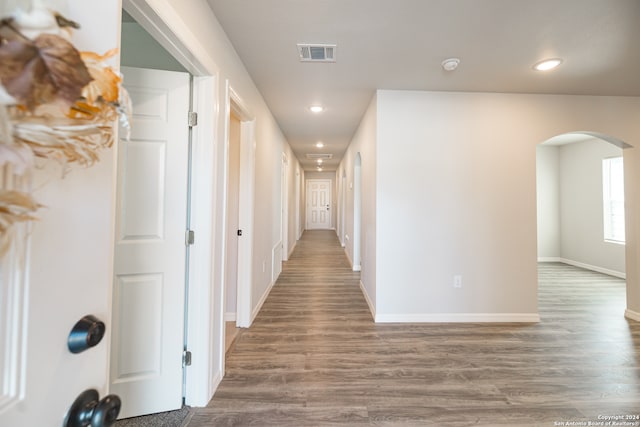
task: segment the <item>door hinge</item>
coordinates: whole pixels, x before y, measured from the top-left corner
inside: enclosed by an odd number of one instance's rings
[[[190,111],[189,113],[188,111],[188,125],[189,127],[193,127],[197,126],[198,119],[198,115],[197,112]]]
[[[185,245],[189,246],[190,245],[194,244],[195,240],[195,232],[192,230],[186,230],[185,237]]]
[[[191,366],[192,360],[192,354],[190,351],[186,350],[184,350],[183,353],[183,366]]]

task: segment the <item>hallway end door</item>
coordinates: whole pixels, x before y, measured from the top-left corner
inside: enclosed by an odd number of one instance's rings
[[[306,229],[331,229],[331,204],[332,206],[331,180],[327,179],[308,179],[306,188],[307,210],[307,214]]]

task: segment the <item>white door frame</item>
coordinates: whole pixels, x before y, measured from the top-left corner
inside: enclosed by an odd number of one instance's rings
[[[339,224],[340,222],[339,231],[339,236],[340,242],[342,247],[345,247],[346,241],[345,242],[346,226],[345,222],[346,204],[346,173],[343,169],[340,178],[340,192],[339,199],[340,207],[338,212]]]
[[[217,83],[219,79],[218,67],[210,58],[198,56],[200,52],[207,52],[198,39],[167,2],[156,0],[122,0],[123,7],[138,23],[194,76],[194,106],[200,117],[199,124],[192,131],[192,189],[191,224],[196,233],[196,242],[191,248],[189,269],[190,285],[188,300],[189,311],[186,329],[190,351],[194,354],[192,365],[187,368],[186,386],[184,391],[186,405],[205,406],[212,396],[223,375],[224,353],[224,335],[222,282],[213,275],[212,260],[214,256],[214,224],[216,201],[219,197],[216,193],[217,174],[212,166],[216,165],[217,117],[216,101],[219,97],[217,91]]]
[[[362,226],[362,161],[360,151],[356,155],[354,166],[354,217],[353,222],[354,226],[353,233],[353,271],[361,271]]]
[[[287,155],[283,151],[282,156],[281,186],[281,232],[282,254],[282,261],[287,261],[289,248],[288,241],[289,207],[289,198],[288,189],[289,161]]]
[[[226,127],[232,110],[241,119],[240,142],[240,165],[238,214],[238,225],[243,234],[238,241],[238,250],[236,320],[236,327],[248,328],[252,321],[252,293],[253,237],[254,200],[255,152],[256,147],[255,138],[255,119],[244,102],[233,89],[227,80],[226,85],[226,104],[225,109]],[[227,199],[225,194],[223,212],[224,212],[223,229],[226,229],[227,220]],[[225,142],[225,155],[228,160],[229,141],[229,133],[227,128]],[[225,270],[226,262],[226,247],[222,252],[225,257],[221,274],[223,280],[226,274]],[[229,172],[228,167],[224,174],[225,178],[224,188],[227,188]],[[223,294],[223,300],[227,297]],[[227,160],[224,165],[228,166]]]
[[[300,172],[300,166],[296,166],[295,187],[295,237],[297,242],[301,237],[300,217],[301,217],[300,205],[301,201],[301,180],[302,178]]]

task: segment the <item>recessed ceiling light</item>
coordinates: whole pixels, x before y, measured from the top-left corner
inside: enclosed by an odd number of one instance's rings
[[[317,161],[318,165],[320,165],[324,162],[323,161],[322,159],[318,159]]]
[[[319,148],[323,148],[324,146],[323,142],[318,142],[317,144],[316,142],[316,147]]]
[[[319,105],[314,105],[309,107],[309,110],[314,113],[320,113],[324,111],[324,107],[323,107]]]
[[[451,71],[455,70],[458,66],[460,62],[460,59],[456,58],[448,58],[450,59],[445,59],[441,64],[444,70],[447,71]]]
[[[556,58],[551,58],[553,59],[548,59],[541,61],[537,63],[533,66],[533,69],[539,71],[547,71],[555,68],[561,64],[562,63],[562,59]]]
[[[317,170],[321,172],[322,170],[323,172],[323,168],[321,167],[317,167]]]

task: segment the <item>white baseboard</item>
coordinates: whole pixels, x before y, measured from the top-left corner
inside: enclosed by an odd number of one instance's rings
[[[234,312],[232,313],[225,313],[224,316],[224,321],[227,322],[235,322],[237,319],[236,313]]]
[[[353,269],[353,263],[346,248],[344,248],[344,252],[349,264],[350,268]]]
[[[549,263],[554,262],[563,262],[563,259],[559,257],[538,257],[538,262],[542,263],[549,262]]]
[[[540,323],[540,316],[536,313],[432,313],[424,313],[422,314],[379,314],[375,315],[375,322],[378,323]]]
[[[251,319],[251,325],[261,309],[263,305],[270,293],[272,289],[275,284],[275,281],[272,281],[267,288],[256,306],[252,312]]]
[[[376,312],[375,307],[370,298],[362,281],[361,279],[359,283],[360,284],[360,288],[365,299],[367,303],[373,319],[377,318],[376,317]]]
[[[352,268],[353,271],[356,272],[360,272],[361,270],[361,266],[359,265],[354,265]]]
[[[290,259],[291,256],[296,247],[297,243],[297,241],[295,241],[289,251],[287,255],[287,259]]]
[[[625,317],[632,320],[640,322],[640,313],[629,309],[626,309],[625,312]]]
[[[554,257],[550,258],[538,258],[538,262],[559,262],[563,263],[577,267],[601,273],[611,276],[623,279],[626,279],[626,273],[608,269],[602,267],[596,266],[568,259],[559,257]]]
[[[212,380],[212,385],[211,389],[212,391],[210,400],[220,384],[222,380],[224,375],[222,372],[218,371]],[[207,406],[208,402],[201,406],[203,407]]]

